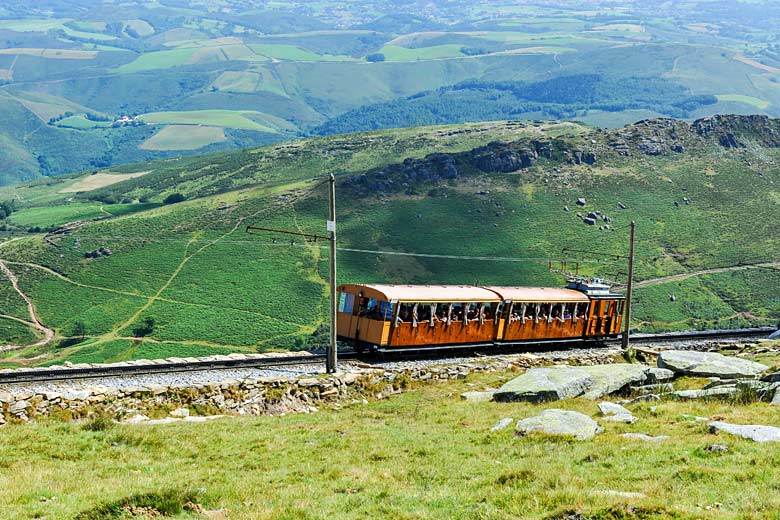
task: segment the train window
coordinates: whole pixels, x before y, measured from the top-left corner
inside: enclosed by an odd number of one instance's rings
[[[388,321],[392,318],[392,314],[393,306],[390,302],[386,301],[379,302],[380,303],[378,316],[380,320]]]
[[[413,304],[405,303],[400,303],[397,318],[397,323],[403,323],[412,322],[412,316]]]
[[[378,314],[378,309],[379,301],[375,299],[369,298],[361,298],[359,304],[358,312],[358,316],[365,317],[371,317],[375,318]]]
[[[457,303],[453,303],[451,306],[451,321],[463,321],[464,315],[464,304]]]
[[[623,315],[625,308],[625,301],[622,300],[618,302],[618,315]]]
[[[613,314],[614,306],[614,302],[610,300],[609,300],[605,302],[605,310],[604,315],[606,316],[610,316]]]
[[[354,294],[344,293],[340,293],[339,302],[339,312],[351,314],[353,311],[353,309],[355,298]]]
[[[575,316],[575,310],[576,304],[574,303],[569,303],[565,304],[563,315],[563,319],[566,320],[573,319]]]

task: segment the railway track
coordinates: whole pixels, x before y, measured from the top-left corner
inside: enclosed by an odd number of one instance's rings
[[[216,356],[212,358],[188,360],[141,360],[130,362],[113,364],[64,367],[60,366],[9,370],[0,370],[0,384],[78,380],[96,378],[164,374],[251,368],[262,369],[310,365],[322,365],[325,361],[325,354],[307,354],[306,355],[252,356]],[[765,337],[776,330],[773,328],[746,329],[655,334],[636,334],[631,337],[632,344],[660,343],[686,341],[758,338]],[[489,349],[484,355],[512,353],[582,347],[587,343],[554,342],[544,344],[524,345],[513,348],[504,347]],[[441,357],[451,357],[455,354],[473,353],[477,350],[473,346],[444,349],[419,350],[399,353],[401,357],[413,357],[417,359],[435,359]],[[358,360],[364,358],[353,351],[339,352],[340,360]],[[606,341],[606,344],[613,345],[620,344],[620,339]]]

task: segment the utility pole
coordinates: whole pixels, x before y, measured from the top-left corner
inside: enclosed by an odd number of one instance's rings
[[[634,275],[634,260],[635,252],[634,248],[635,236],[635,223],[633,220],[630,224],[630,239],[628,265],[628,277],[626,297],[624,321],[624,330],[622,338],[622,348],[625,349],[629,348],[630,336],[631,304],[632,304],[632,294]]]
[[[319,240],[328,240],[330,244],[330,253],[329,257],[330,269],[329,283],[330,287],[330,306],[329,310],[330,338],[326,359],[326,373],[333,373],[337,372],[337,315],[338,303],[337,299],[336,242],[336,214],[335,191],[335,175],[329,174],[329,215],[326,224],[327,236],[322,235],[250,225],[246,227],[246,232],[251,233],[256,231],[303,237],[308,242],[315,242]],[[325,182],[321,182],[314,187],[318,187]]]
[[[330,287],[330,342],[326,362],[326,373],[333,373],[337,371],[337,308],[338,306],[337,295],[336,235],[336,213],[335,190],[335,176],[331,173],[329,179],[329,219],[327,223],[328,238],[330,242],[330,256],[329,260],[330,268],[330,275],[329,279]]]

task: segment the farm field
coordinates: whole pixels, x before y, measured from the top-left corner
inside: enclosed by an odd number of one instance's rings
[[[221,142],[225,140],[224,128],[218,127],[205,127],[189,125],[170,125],[166,126],[153,136],[139,145],[141,149],[166,151],[171,150],[195,150],[209,145],[215,143]]]
[[[198,125],[242,129],[273,133],[277,131],[273,128],[256,122],[250,117],[265,117],[265,115],[255,111],[206,110],[201,111],[177,112],[161,112],[145,114],[139,117],[142,121],[153,124]]]
[[[19,275],[21,288],[35,301],[42,321],[65,339],[82,323],[86,332],[85,344],[59,349],[32,347],[5,354],[4,364],[23,363],[32,356],[40,363],[106,356],[138,356],[137,349],[116,346],[133,339],[148,318],[155,322],[142,338],[160,345],[159,352],[174,345],[245,351],[289,350],[317,346],[324,322],[326,259],[322,246],[245,233],[248,224],[318,233],[327,207],[321,186],[311,179],[311,171],[339,174],[340,281],[502,285],[561,285],[564,279],[549,271],[549,260],[569,256],[565,249],[586,243],[595,253],[574,254],[579,272],[619,281],[625,276],[624,262],[610,255],[625,254],[628,221],[635,220],[639,231],[635,326],[644,331],[725,328],[776,324],[780,311],[769,289],[780,281],[775,265],[778,251],[770,230],[780,198],[771,187],[778,179],[777,150],[757,144],[768,136],[759,120],[729,118],[741,141],[753,143],[743,149],[725,150],[716,139],[704,140],[682,125],[671,134],[685,142],[685,152],[623,157],[606,144],[619,135],[648,132],[642,125],[600,133],[571,123],[480,123],[328,137],[248,151],[143,164],[120,171],[144,174],[82,193],[61,194],[62,188],[90,180],[91,174],[60,184],[8,191],[21,204],[8,223],[46,228],[74,220],[107,217],[56,239],[53,247],[34,234],[0,246],[0,258]],[[598,162],[592,165],[542,159],[534,167],[507,174],[483,172],[473,165],[488,142],[516,142],[519,149],[540,138],[597,150]],[[452,154],[458,178],[432,184],[421,178],[402,187],[400,161],[410,168],[434,150]],[[354,250],[523,259],[511,262],[386,255]],[[600,210],[612,219],[608,226],[586,226],[575,213]],[[394,182],[364,192],[363,174],[369,184],[380,169]],[[14,301],[11,285],[0,283],[0,297]],[[462,241],[452,241],[453,225],[431,225],[437,222],[456,222]],[[109,248],[112,255],[87,258],[85,253]],[[185,201],[161,206],[162,201],[175,194]],[[144,198],[148,204],[103,203]],[[588,200],[583,210],[574,204],[579,197]]]
[[[753,464],[776,458],[774,445],[709,432],[706,422],[694,422],[693,417],[717,417],[729,423],[778,425],[775,410],[765,402],[736,406],[728,401],[670,401],[630,405],[639,422],[631,425],[602,422],[606,431],[585,442],[539,435],[516,437],[512,428],[489,432],[501,418],[528,418],[554,406],[523,403],[473,403],[458,398],[461,392],[499,386],[517,374],[499,373],[412,388],[400,395],[377,401],[356,405],[278,417],[226,418],[210,422],[144,425],[109,424],[99,428],[86,423],[42,421],[0,429],[0,440],[6,448],[0,475],[0,512],[10,517],[92,518],[126,504],[156,508],[175,518],[197,518],[186,502],[195,502],[205,511],[219,511],[231,518],[335,517],[342,518],[507,518],[550,519],[580,514],[587,518],[677,518],[681,519],[770,518],[780,505],[773,489],[779,476],[776,464]],[[577,411],[598,419],[595,402],[576,399],[555,403],[556,408]],[[620,437],[623,432],[670,436],[668,440],[651,443]],[[705,450],[714,443],[729,447],[725,454]],[[70,478],[77,471],[92,487]]]

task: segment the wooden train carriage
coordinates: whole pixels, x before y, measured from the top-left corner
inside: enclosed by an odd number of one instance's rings
[[[500,295],[504,303],[505,315],[504,326],[498,333],[498,339],[506,343],[583,338],[587,335],[589,310],[591,302],[590,298],[581,291],[569,289],[526,287],[487,287]]]
[[[494,292],[480,287],[462,286],[349,285],[348,285],[339,286],[339,300],[337,330],[339,338],[360,347],[399,348],[418,346],[456,345],[467,344],[493,344],[497,339],[498,324],[501,314],[501,297]]]
[[[622,321],[623,297],[610,293],[609,287],[602,284],[571,283],[568,289],[516,287],[428,286],[392,285],[343,285],[339,287],[339,297],[337,330],[339,339],[353,344],[360,350],[366,347],[384,349],[468,345],[491,345],[573,340],[591,340],[618,335]]]

